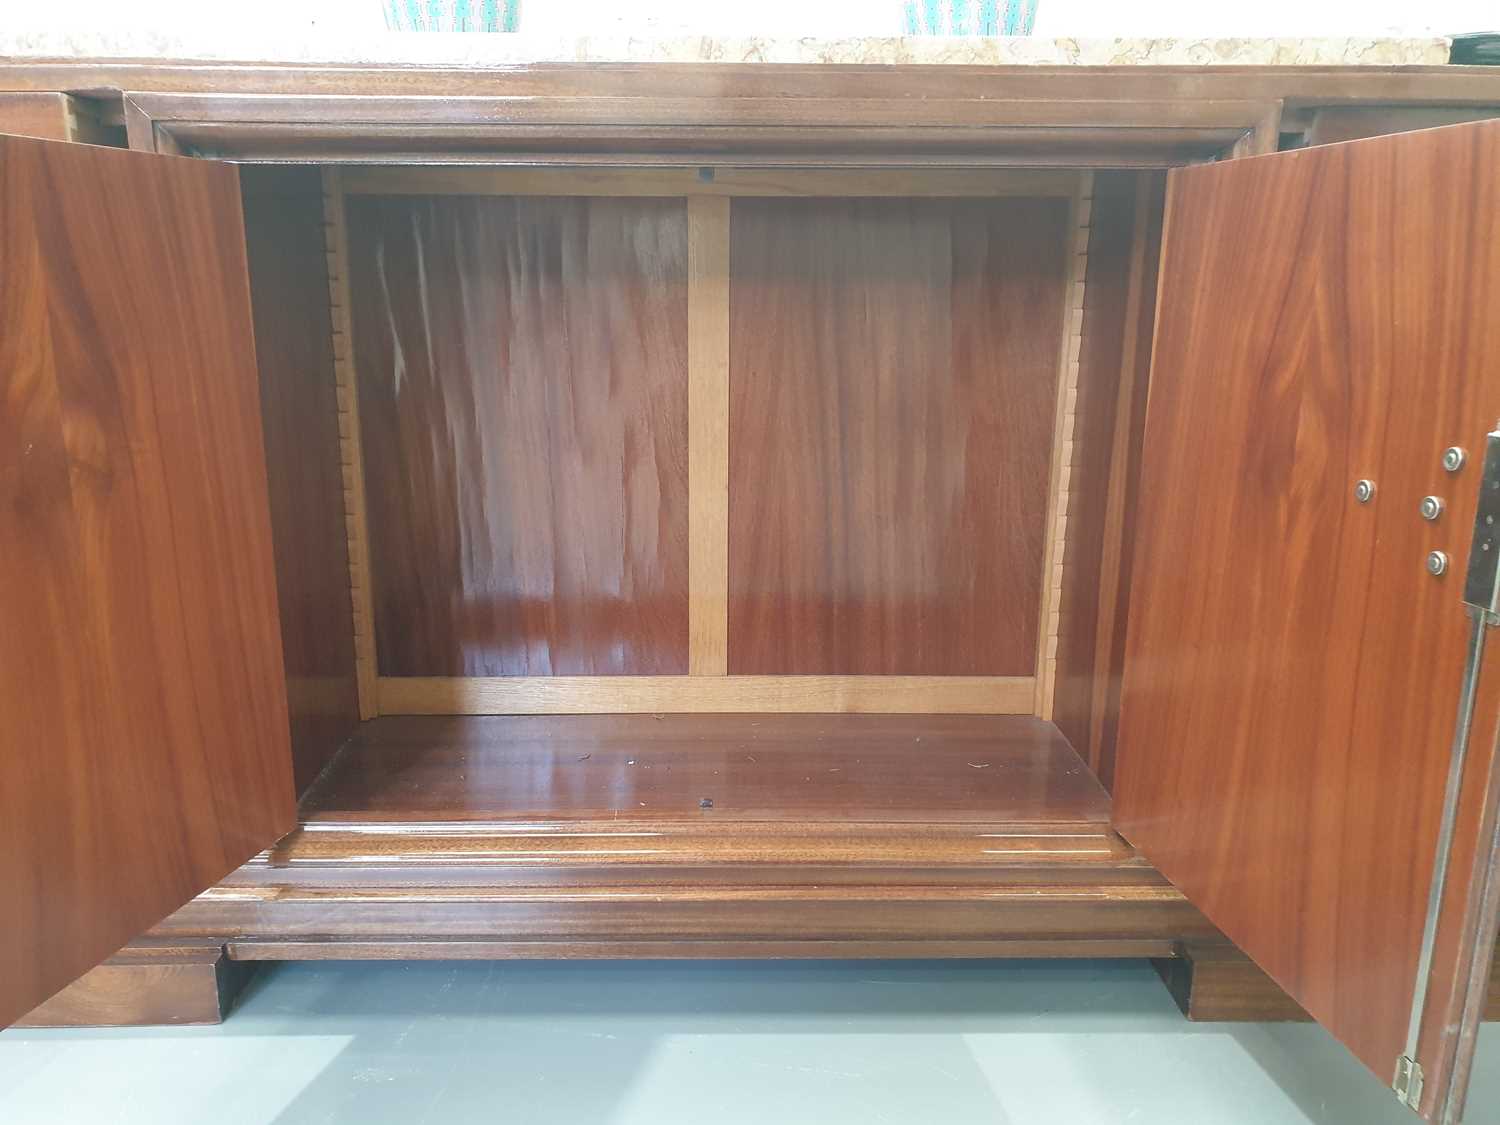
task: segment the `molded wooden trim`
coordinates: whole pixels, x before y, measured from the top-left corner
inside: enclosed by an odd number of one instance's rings
[[[239,961],[329,960],[644,959],[868,959],[907,958],[983,959],[1000,958],[1145,958],[1171,956],[1172,942],[1147,939],[1073,939],[884,940],[840,939],[738,941],[733,939],[685,940],[496,940],[477,937],[470,939],[419,939],[343,940],[322,938],[273,941],[255,939],[231,943],[230,954]]]
[[[484,168],[369,166],[344,171],[345,191],[351,194],[479,194],[575,196],[983,196],[1071,196],[1076,192],[1076,172],[1033,169],[847,169],[715,168],[706,175],[695,167],[669,168]]]
[[[493,714],[711,712],[851,712],[980,714],[1032,714],[1036,680],[1032,677],[862,676],[725,676],[596,676],[476,678],[381,677],[377,680],[379,714]]]

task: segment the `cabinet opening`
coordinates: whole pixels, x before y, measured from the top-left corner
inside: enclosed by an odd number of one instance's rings
[[[754,825],[886,824],[1107,825],[1112,723],[1123,638],[1129,512],[1144,397],[1162,186],[1158,173],[1060,170],[722,170],[710,181],[683,169],[243,168],[243,182],[294,746],[305,821],[663,823],[776,845]]]

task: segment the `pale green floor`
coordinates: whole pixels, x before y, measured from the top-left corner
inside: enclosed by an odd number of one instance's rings
[[[214,1028],[119,1031],[11,1031],[0,1034],[0,1120],[4,1125],[357,1123],[361,1125],[540,1124],[676,1125],[901,1123],[1053,1125],[1215,1123],[1408,1123],[1415,1120],[1328,1036],[1308,1025],[1192,1025],[1182,1019],[1145,962],[509,963],[290,964],[263,971],[226,1024]],[[1500,1035],[1486,1029],[1468,1122],[1500,1122]]]

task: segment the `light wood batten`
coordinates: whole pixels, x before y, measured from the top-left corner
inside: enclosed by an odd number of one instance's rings
[[[1031,714],[1036,685],[1033,677],[805,676],[650,676],[463,678],[382,677],[378,682],[380,714],[506,714],[836,712],[936,714]]]
[[[727,671],[728,598],[729,400],[729,199],[697,196],[688,201],[688,461],[689,527],[689,669],[693,676],[724,676]]]

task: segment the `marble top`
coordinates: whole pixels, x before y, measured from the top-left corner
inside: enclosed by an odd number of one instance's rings
[[[617,62],[1015,65],[1248,65],[1253,66],[1436,65],[1448,62],[1448,38],[1232,38],[1210,39],[1131,38],[1105,39],[1008,37],[777,38],[643,37],[552,38],[521,34],[380,33],[292,38],[282,35],[260,41],[236,35],[232,41],[214,42],[171,32],[133,31],[118,33],[0,32],[0,59],[86,59],[446,66],[484,68],[543,62]]]

